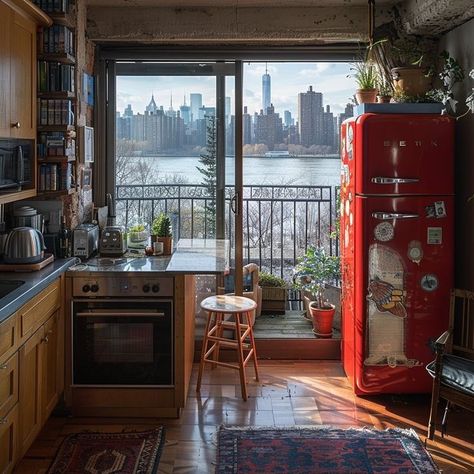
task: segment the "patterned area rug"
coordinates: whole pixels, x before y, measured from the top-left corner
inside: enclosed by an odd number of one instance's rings
[[[258,428],[221,427],[218,433],[217,473],[236,473],[240,474],[251,473],[333,473],[382,473],[386,474],[403,473],[440,473],[438,469],[413,430],[389,429],[384,431],[368,429],[338,429],[327,427]]]
[[[63,442],[50,469],[47,474],[110,474],[114,473],[127,474],[152,474],[157,472],[159,460],[164,442],[164,428],[160,427],[149,431],[118,433],[94,433],[90,432],[68,435]]]

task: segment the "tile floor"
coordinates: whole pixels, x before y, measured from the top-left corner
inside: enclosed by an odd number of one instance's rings
[[[413,428],[424,440],[429,409],[429,396],[422,395],[355,397],[344,375],[340,362],[332,361],[260,361],[261,380],[257,383],[251,377],[252,372],[249,366],[249,400],[245,403],[240,397],[240,386],[237,372],[219,368],[205,371],[200,397],[194,390],[197,374],[196,365],[192,378],[192,383],[187,404],[179,420],[71,418],[52,417],[15,471],[20,474],[45,473],[66,434],[84,431],[116,431],[149,429],[151,425],[164,424],[167,432],[166,443],[160,462],[159,473],[194,473],[205,474],[213,472],[216,452],[214,438],[217,427],[221,424],[275,426],[327,424],[339,427],[366,426],[382,429],[389,427]],[[448,436],[443,439],[437,436],[435,442],[429,442],[428,446],[435,460],[445,473],[474,473],[474,414],[457,408],[449,417]]]

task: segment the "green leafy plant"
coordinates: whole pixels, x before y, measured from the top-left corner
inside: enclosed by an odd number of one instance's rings
[[[322,246],[310,246],[305,254],[298,263],[294,270],[294,275],[293,279],[295,288],[309,292],[319,308],[324,308],[328,306],[324,297],[326,285],[340,278],[340,266],[339,257],[327,255]]]
[[[259,275],[259,286],[263,287],[286,288],[286,282],[281,278],[267,272],[260,272]]]
[[[380,73],[379,73],[377,78],[376,87],[378,91],[379,96],[393,96],[394,92],[392,83],[387,81],[384,75]]]
[[[137,224],[135,225],[130,227],[129,232],[136,233],[142,232],[145,231],[145,225],[143,224]]]
[[[160,237],[172,237],[171,226],[171,222],[169,217],[166,214],[162,213],[154,219],[152,224],[151,231],[152,235]]]
[[[350,70],[353,72],[347,76],[354,78],[356,82],[359,89],[365,90],[376,89],[378,74],[376,65],[370,60],[363,60],[365,61],[356,62],[352,64]]]

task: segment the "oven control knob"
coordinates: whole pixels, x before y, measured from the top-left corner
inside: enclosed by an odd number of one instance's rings
[[[86,284],[82,287],[82,291],[86,293],[90,291],[91,288],[90,287],[88,284]]]
[[[94,285],[91,285],[90,289],[93,293],[97,293],[99,289],[99,286],[96,284],[92,284]]]
[[[160,286],[158,284],[154,284],[152,287],[152,292],[157,293],[160,291]]]
[[[144,287],[142,288],[143,292],[148,293],[150,290],[150,285],[146,284],[142,286]]]

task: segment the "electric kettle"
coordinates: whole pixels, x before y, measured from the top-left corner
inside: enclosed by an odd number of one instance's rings
[[[10,231],[6,239],[3,258],[5,263],[12,264],[28,264],[41,262],[43,260],[45,247],[43,236],[39,230],[28,227],[17,227]]]

